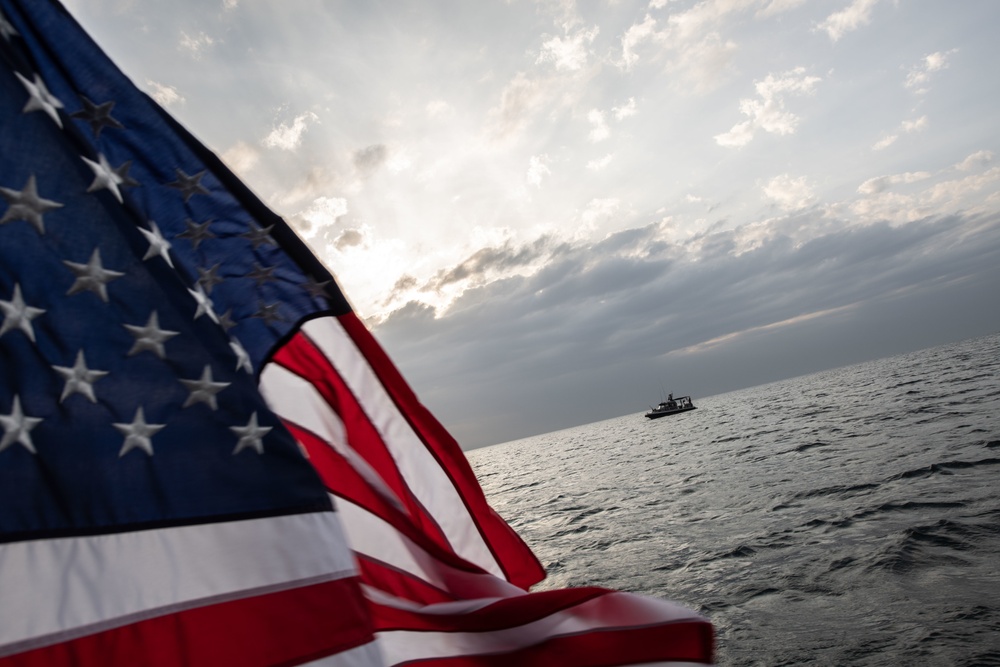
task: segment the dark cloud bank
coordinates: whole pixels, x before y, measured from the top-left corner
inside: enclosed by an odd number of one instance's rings
[[[701,397],[1000,330],[1000,215],[938,217],[898,226],[881,223],[858,227],[821,219],[817,213],[768,223],[757,248],[737,254],[744,231],[710,232],[681,246],[665,242],[659,225],[623,231],[587,248],[554,243],[547,238],[525,248],[487,248],[438,279],[444,282],[471,278],[476,272],[547,252],[545,268],[530,277],[505,278],[470,290],[440,319],[430,308],[411,302],[374,329],[376,334],[424,402],[467,449],[631,413],[639,414],[659,398],[660,388]],[[812,229],[813,239],[794,241],[803,229]]]

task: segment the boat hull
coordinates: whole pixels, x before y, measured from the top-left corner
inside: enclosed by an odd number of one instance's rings
[[[697,408],[693,405],[689,407],[679,408],[668,410],[655,410],[645,413],[645,417],[649,419],[656,419],[681,413],[691,411]]]

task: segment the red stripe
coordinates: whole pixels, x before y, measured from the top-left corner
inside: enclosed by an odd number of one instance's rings
[[[388,523],[396,530],[426,551],[436,559],[453,568],[472,573],[484,573],[482,569],[443,547],[413,525],[399,509],[374,490],[347,461],[321,438],[295,425],[285,424],[307,451],[311,463],[328,489],[333,493],[365,509]]]
[[[545,578],[544,569],[533,553],[507,523],[489,506],[474,474],[456,441],[421,403],[378,343],[353,312],[337,317],[341,324],[372,368],[406,420],[452,481],[469,510],[486,542],[509,581],[525,589]]]
[[[376,632],[391,630],[415,630],[469,632],[489,632],[524,625],[560,612],[564,612],[593,599],[611,593],[606,589],[588,587],[538,592],[496,601],[485,607],[471,611],[447,614],[437,613],[430,614],[381,605],[373,605],[376,617],[374,621]]]
[[[713,630],[709,622],[680,622],[658,627],[591,632],[569,636],[557,637],[527,648],[498,654],[465,656],[450,658],[439,657],[401,662],[395,665],[432,665],[439,667],[549,667],[555,665],[572,665],[576,667],[610,667],[672,661],[705,664],[713,664]]]
[[[502,580],[487,574],[481,569],[438,545],[414,528],[398,510],[373,490],[347,461],[321,438],[294,425],[285,424],[306,450],[314,467],[331,492],[365,509],[383,520],[424,551],[447,572],[453,570],[478,575],[475,579],[458,582],[442,573],[441,578],[450,582],[444,590],[404,572],[399,571],[377,560],[378,554],[370,555],[355,554],[364,582],[386,592],[423,604],[482,597],[491,597],[502,594],[494,583],[500,584]]]
[[[357,554],[355,554],[357,565],[363,582],[389,594],[420,604],[431,604],[455,601],[456,597],[413,576]]]
[[[272,357],[275,362],[312,384],[327,403],[340,418],[343,424],[347,441],[378,473],[381,478],[405,506],[412,521],[430,537],[446,548],[450,546],[438,524],[413,495],[407,485],[379,433],[369,419],[365,411],[343,379],[326,357],[301,331]]]
[[[373,639],[366,606],[354,577],[176,612],[0,659],[0,667],[106,667],[110,665],[142,665],[146,667],[217,667],[221,665],[289,665],[316,659],[368,643]]]

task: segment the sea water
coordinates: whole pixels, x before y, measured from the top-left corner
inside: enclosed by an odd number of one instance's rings
[[[1000,335],[994,335],[701,399],[695,396],[696,411],[651,421],[638,413],[467,453],[491,503],[528,542],[550,574],[536,589],[596,585],[671,599],[707,615],[717,629],[718,665],[1000,665]]]

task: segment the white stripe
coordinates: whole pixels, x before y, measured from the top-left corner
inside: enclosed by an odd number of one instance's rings
[[[281,366],[271,363],[266,366],[260,376],[259,389],[272,411],[284,420],[309,431],[323,440],[345,459],[373,489],[402,511],[403,506],[397,495],[389,488],[374,469],[347,442],[343,423],[312,383]]]
[[[383,659],[376,640],[364,645],[317,660],[303,664],[302,667],[382,667],[386,664]]]
[[[592,631],[612,631],[617,628],[666,623],[697,618],[692,612],[668,602],[646,599],[623,593],[611,593],[530,623],[500,630],[481,632],[433,632],[396,630],[377,633],[384,656],[390,665],[413,660],[489,654],[502,654],[530,647],[552,638]]]
[[[369,557],[396,569],[407,573],[445,591],[461,590],[470,593],[469,597],[482,598],[507,597],[524,594],[524,591],[502,579],[486,573],[478,574],[456,569],[441,562],[399,532],[390,524],[361,507],[342,498],[335,496],[335,503],[350,545],[358,554]]]
[[[282,590],[356,574],[352,557],[348,550],[335,512],[316,512],[304,514],[93,536],[14,542],[0,545],[0,655],[13,653],[206,603]]]
[[[505,575],[484,540],[453,483],[398,410],[365,358],[355,346],[347,333],[336,318],[318,318],[305,324],[303,330],[334,366],[363,407],[368,417],[383,439],[408,487],[423,506],[437,521],[454,551],[463,558],[500,577]]]

